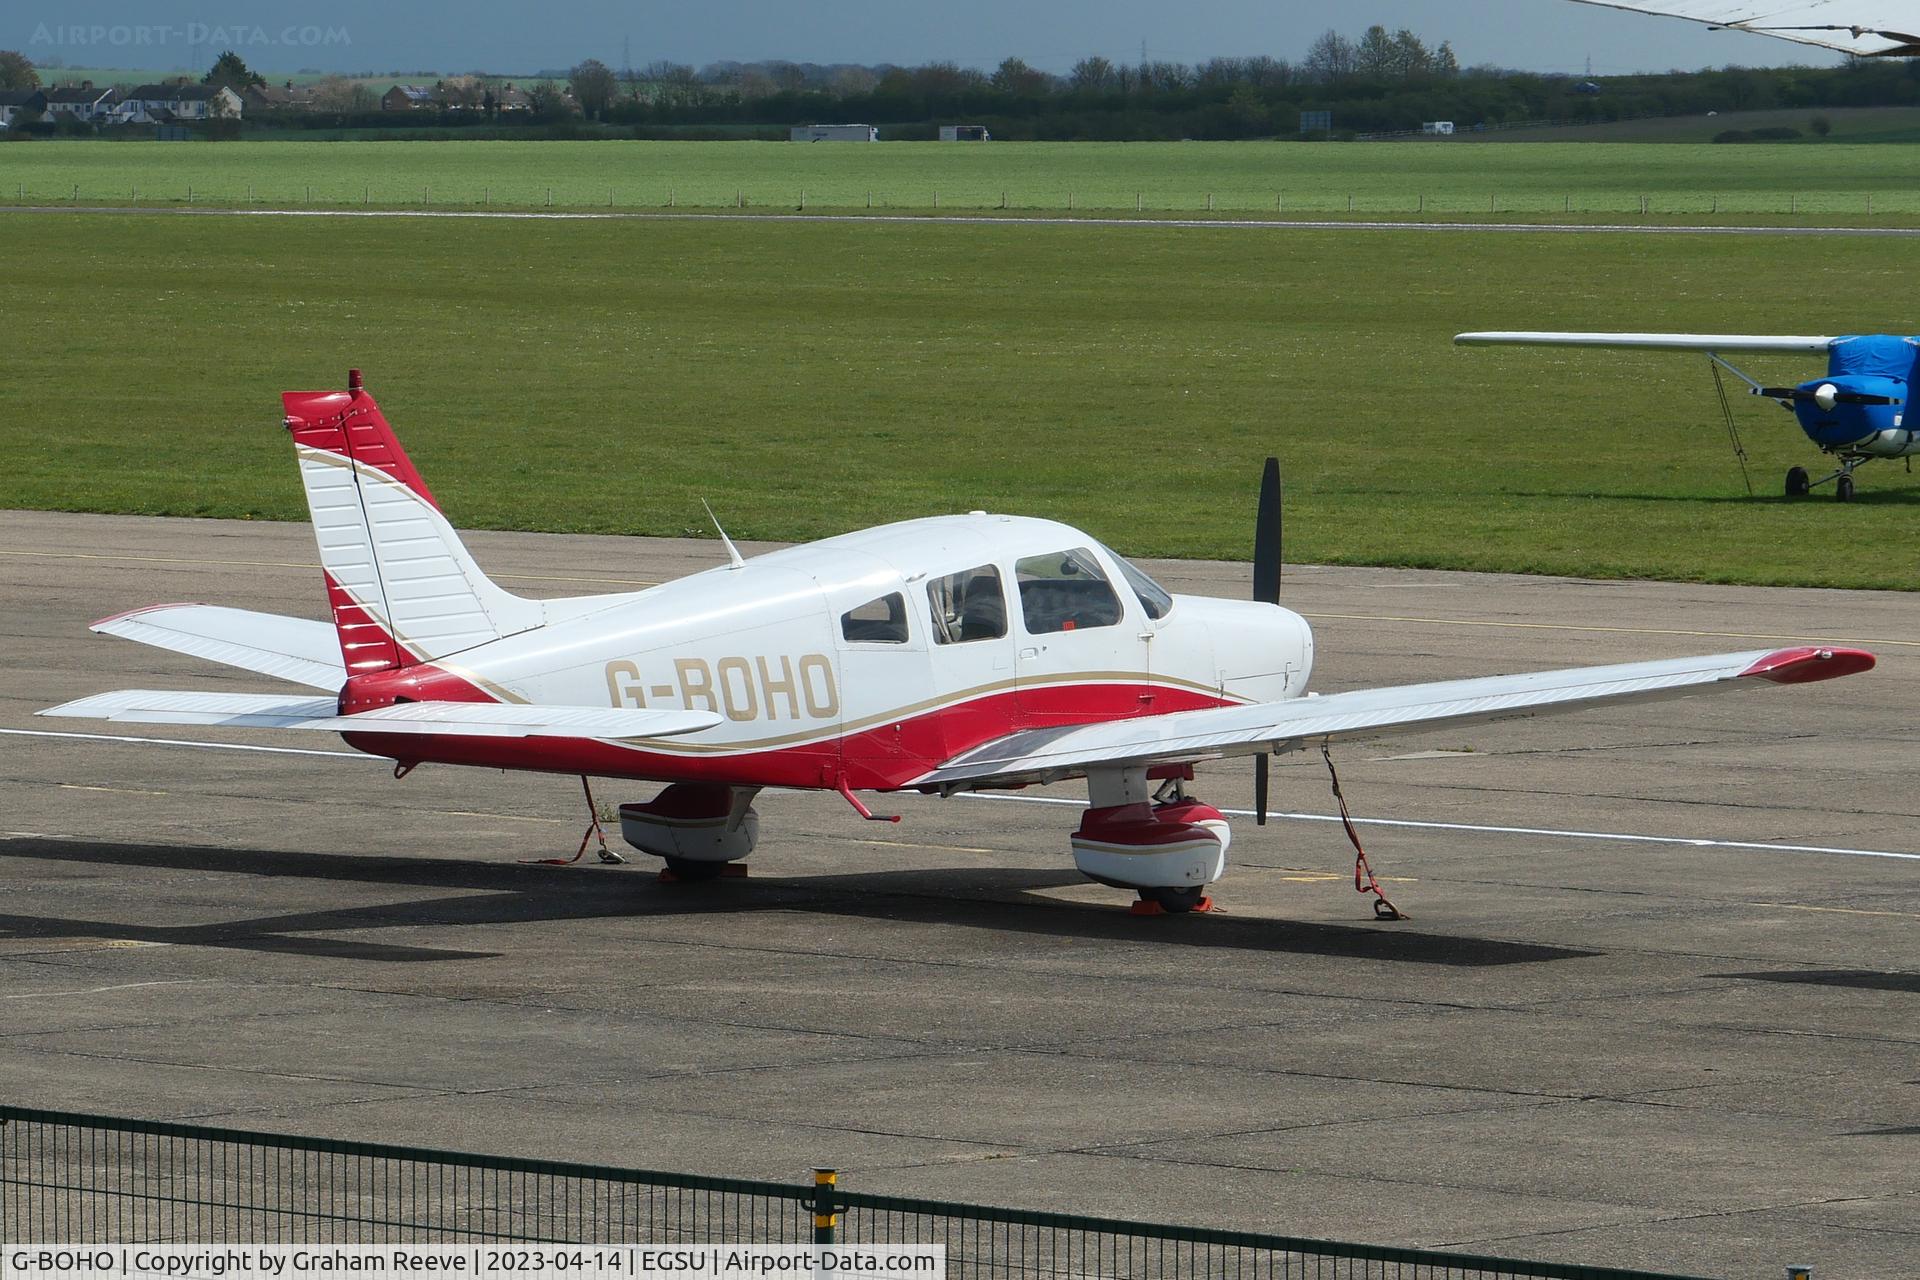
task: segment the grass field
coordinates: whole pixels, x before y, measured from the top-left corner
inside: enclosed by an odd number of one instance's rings
[[[13,313],[44,318],[12,335],[0,384],[0,506],[284,519],[305,518],[276,399],[280,389],[341,386],[347,366],[359,364],[455,522],[476,526],[666,534],[705,533],[704,496],[739,537],[809,538],[900,517],[981,507],[1058,516],[1135,553],[1243,558],[1260,458],[1278,453],[1289,476],[1289,556],[1295,560],[1902,588],[1919,586],[1910,554],[1920,485],[1889,464],[1866,469],[1855,505],[1773,499],[1786,466],[1816,457],[1778,408],[1739,403],[1761,499],[1746,498],[1701,360],[1653,355],[1454,349],[1454,331],[1499,326],[1841,332],[1909,323],[1910,272],[1874,240],[1341,232],[907,223],[305,221],[25,214],[0,217]],[[1756,359],[1765,377],[1803,377],[1806,361]]]
[[[801,144],[742,142],[518,142],[464,140],[441,142],[277,142],[185,143],[50,141],[0,146],[0,203],[195,203],[471,207],[703,207],[796,208],[991,209],[1196,211],[1384,214],[1637,217],[1652,215],[1920,219],[1920,149],[1898,146],[1552,144],[1487,146],[1442,142],[1352,144],[1184,143]]]
[[[1487,134],[1484,142],[1669,143],[1707,144],[1723,131],[1792,128],[1807,136],[1790,145],[1801,148],[1862,144],[1909,144],[1920,141],[1920,107],[1873,107],[1869,108],[1783,109],[1653,117],[1598,124],[1534,128]],[[1810,121],[1817,116],[1826,118],[1833,132],[1824,140],[1813,134]]]

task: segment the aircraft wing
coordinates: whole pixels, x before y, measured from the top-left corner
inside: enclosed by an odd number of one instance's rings
[[[91,718],[126,723],[206,725],[217,727],[319,730],[336,733],[427,734],[494,737],[643,738],[675,736],[710,728],[723,722],[720,714],[702,711],[546,706],[484,702],[415,701],[339,716],[335,698],[268,695],[132,690],[94,695],[39,712],[41,716]]]
[[[1657,3],[1623,3],[1618,0],[1578,0],[1585,3],[1651,15],[1678,17],[1729,29],[1771,36],[1865,57],[1920,56],[1920,16],[1911,0],[1663,0]]]
[[[346,675],[336,630],[330,623],[203,604],[164,604],[130,611],[92,623],[91,630],[329,691],[337,690],[345,683]]]
[[[1602,332],[1515,331],[1459,333],[1454,340],[1457,345],[1519,345],[1717,352],[1826,352],[1838,338],[1831,336],[1791,336]]]
[[[1230,756],[1299,750],[1313,745],[1572,711],[1596,705],[1647,702],[1702,693],[1818,681],[1870,670],[1876,659],[1862,650],[1794,648],[1701,656],[1361,690],[1268,703],[1212,708],[1087,725],[1022,731],[953,758],[912,785],[936,790],[1057,780],[1095,768],[1187,763]]]

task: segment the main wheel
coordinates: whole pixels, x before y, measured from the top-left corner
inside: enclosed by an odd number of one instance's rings
[[[1785,495],[1790,498],[1807,496],[1810,491],[1810,481],[1808,472],[1804,468],[1796,466],[1788,471],[1785,482]]]
[[[1847,502],[1853,499],[1855,492],[1855,484],[1850,476],[1842,475],[1836,479],[1835,495],[1836,501]]]
[[[1138,890],[1139,899],[1156,903],[1166,913],[1179,914],[1192,912],[1205,897],[1205,885],[1177,888],[1164,887]]]

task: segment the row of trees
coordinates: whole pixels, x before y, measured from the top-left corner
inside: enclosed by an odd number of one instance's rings
[[[989,72],[944,61],[912,67],[782,62],[716,63],[702,69],[666,61],[623,73],[591,58],[565,72],[542,73],[515,86],[481,72],[434,80],[438,109],[382,113],[374,90],[361,80],[330,76],[315,84],[306,110],[250,109],[281,127],[514,127],[530,122],[579,133],[625,126],[641,134],[706,132],[718,136],[828,120],[862,121],[886,126],[889,137],[931,136],[939,122],[983,123],[1001,138],[1068,139],[1248,138],[1296,134],[1303,112],[1331,110],[1337,133],[1410,130],[1427,120],[1451,120],[1464,127],[1544,120],[1591,121],[1738,110],[1920,104],[1920,62],[1854,62],[1839,68],[1739,68],[1608,78],[1599,82],[1482,67],[1461,68],[1449,44],[1375,25],[1353,39],[1328,30],[1296,62],[1264,56],[1213,59],[1196,65],[1152,60],[1128,65],[1088,56],[1059,76],[1010,56]],[[227,52],[202,80],[241,89],[264,82],[236,55]],[[40,79],[30,61],[0,50],[0,87],[32,88]]]
[[[1426,120],[1452,120],[1466,127],[1540,120],[1592,121],[1737,110],[1920,103],[1920,63],[1855,62],[1839,68],[1739,68],[1587,80],[1483,67],[1462,69],[1447,42],[1431,47],[1412,31],[1388,32],[1377,25],[1353,40],[1328,31],[1298,63],[1269,57],[1223,58],[1195,65],[1149,61],[1127,66],[1089,57],[1058,77],[1010,57],[989,73],[943,61],[910,68],[783,63],[717,64],[698,71],[684,64],[656,63],[635,74],[618,74],[599,62],[584,63],[568,76],[573,101],[555,104],[562,112],[577,106],[591,120],[646,127],[771,126],[839,119],[888,125],[890,137],[914,136],[941,121],[984,122],[1003,138],[1238,138],[1294,134],[1305,110],[1332,110],[1338,132],[1410,131]]]
[[[1065,76],[1036,69],[1018,57],[1008,57],[990,72],[941,60],[914,67],[769,62],[755,63],[719,62],[698,71],[690,65],[659,60],[636,72],[617,73],[599,60],[588,59],[565,74],[573,97],[587,116],[599,119],[625,103],[681,109],[737,105],[784,97],[822,97],[834,101],[869,99],[948,101],[966,99],[1037,103],[1051,100],[1144,99],[1227,93],[1241,86],[1263,91],[1352,85],[1391,86],[1432,83],[1459,76],[1461,68],[1448,42],[1430,48],[1414,31],[1374,25],[1355,40],[1331,29],[1317,39],[1298,63],[1266,56],[1216,58],[1199,64],[1144,60],[1137,64],[1116,63],[1098,55],[1079,60]]]

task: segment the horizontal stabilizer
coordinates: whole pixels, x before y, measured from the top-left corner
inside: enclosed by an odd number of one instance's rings
[[[100,620],[90,627],[94,631],[329,691],[340,689],[347,678],[334,626],[329,623],[204,604],[172,604],[147,607]]]
[[[1017,732],[957,757],[914,784],[927,787],[997,785],[1067,776],[1098,767],[1128,767],[1298,749],[1307,746],[1576,710],[1600,704],[1618,705],[1735,689],[1817,681],[1871,670],[1874,656],[1861,650],[1803,648],[1713,655],[1359,690],[1269,703],[1210,708],[1096,724]]]
[[[722,723],[723,717],[713,712],[622,708],[541,706],[484,702],[407,702],[341,717],[334,699],[267,695],[129,690],[96,695],[42,711],[43,716],[102,719],[119,722],[317,730],[336,733],[429,734],[509,738],[542,737],[619,739],[665,737],[696,732]]]
[[[1458,334],[1454,340],[1457,345],[1520,345],[1712,352],[1826,352],[1838,338],[1831,336],[1801,336],[1604,332],[1525,331],[1490,331]]]

